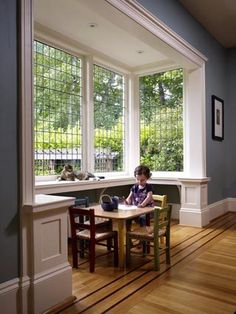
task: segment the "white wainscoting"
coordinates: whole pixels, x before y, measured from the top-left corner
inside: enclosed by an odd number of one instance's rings
[[[0,284],[0,313],[5,314],[13,314],[17,313],[19,298],[18,299],[19,287],[19,280],[20,279],[16,278]]]

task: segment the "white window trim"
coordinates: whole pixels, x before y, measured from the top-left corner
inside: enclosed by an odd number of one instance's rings
[[[84,135],[82,139],[82,146],[83,150],[82,161],[82,166],[81,168],[93,173],[94,171],[94,164],[92,158],[87,158],[87,156],[94,156],[94,139],[93,124],[94,112],[93,107],[94,109],[93,92],[93,56],[88,56],[90,57],[85,57],[85,67],[84,76],[82,79],[84,87],[84,100],[85,98],[83,109],[84,120],[85,125],[83,125],[83,129]]]
[[[185,127],[184,148],[185,153],[184,157],[185,173],[154,173],[154,176],[176,178],[175,176],[189,178],[204,178],[206,175],[206,161],[205,98],[205,61],[208,59],[190,45],[158,19],[152,15],[139,4],[131,0],[127,1],[121,0],[105,0],[109,3],[123,12],[172,47],[178,54],[180,66],[189,69],[186,79],[186,86],[184,98],[186,102],[184,117]],[[22,90],[26,92],[24,96],[26,100],[22,101],[22,116],[27,117],[27,122],[22,125],[22,143],[23,141],[26,149],[22,153],[22,160],[27,160],[27,163],[22,164],[23,181],[25,182],[23,189],[26,195],[25,199],[33,197],[34,189],[29,192],[29,184],[34,186],[33,161],[33,156],[32,133],[30,139],[28,130],[32,128],[32,90],[30,91],[29,85],[32,80],[30,73],[32,73],[32,64],[29,63],[32,58],[32,52],[29,48],[33,45],[29,43],[23,55],[22,66],[26,71],[24,77],[29,83],[22,84]],[[136,89],[136,91],[129,94],[128,127],[128,135],[127,139],[130,144],[127,148],[126,161],[127,170],[124,175],[133,176],[133,166],[139,163],[139,151],[137,133],[138,135],[137,124],[133,121],[138,121],[137,99],[137,74],[132,73],[128,76],[129,86],[130,90]],[[36,30],[36,39],[45,41],[73,54],[80,55],[81,51],[72,40],[68,46],[68,41],[60,41],[56,34],[43,34],[40,30]],[[88,169],[92,169],[91,165],[87,165]],[[181,61],[181,55],[184,56]],[[115,68],[113,64],[111,68]]]
[[[148,12],[144,7],[133,0],[105,0],[138,23],[162,40],[175,50],[180,55],[177,55],[178,61],[181,67],[185,68],[184,111],[184,171],[180,173],[166,173],[156,172],[157,176],[161,175],[167,177],[173,177],[175,176],[189,178],[206,178],[206,141],[205,88],[205,63],[208,59],[201,53],[187,42],[155,16]],[[180,57],[185,57],[184,59]]]
[[[65,41],[48,33],[44,33],[42,29],[35,31],[35,39],[53,47],[76,56],[82,60],[82,99],[81,110],[83,119],[82,126],[82,160],[81,169],[94,173],[94,122],[94,115],[93,86],[93,68],[94,64],[112,71],[116,72],[124,77],[125,83],[125,114],[125,124],[131,108],[128,103],[128,96],[130,92],[128,89],[128,78],[129,73],[126,69],[122,69],[115,65],[107,62],[100,59],[96,59],[96,56],[88,55],[82,55],[80,50],[75,50],[71,42],[65,44]],[[99,176],[103,176],[111,178],[116,177],[126,176],[130,173],[127,167],[126,158],[128,147],[127,139],[128,137],[128,133],[125,134],[124,161],[124,171],[118,172],[109,172],[95,173]],[[48,176],[35,176],[36,185],[39,182],[55,181],[59,175],[50,175]],[[125,132],[129,132],[129,129],[125,128]],[[129,123],[134,124],[133,120]]]

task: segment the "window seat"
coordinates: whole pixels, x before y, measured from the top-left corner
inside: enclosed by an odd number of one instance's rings
[[[135,177],[128,177],[122,176],[124,177],[117,177],[102,179],[99,181],[92,181],[88,180],[80,181],[58,181],[54,180],[48,181],[35,181],[35,194],[49,194],[69,192],[90,190],[104,188],[119,186],[130,185],[135,183]],[[176,178],[153,178],[148,181],[152,184],[169,185],[175,185],[180,186],[181,182]]]

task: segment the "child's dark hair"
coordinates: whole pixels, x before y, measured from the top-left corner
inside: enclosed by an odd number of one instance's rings
[[[150,170],[147,166],[141,165],[140,165],[136,167],[134,171],[134,176],[136,177],[138,175],[143,175],[148,179],[150,178],[152,174],[151,174]]]

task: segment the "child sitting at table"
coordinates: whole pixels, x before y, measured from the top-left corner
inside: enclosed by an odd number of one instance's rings
[[[134,175],[136,179],[137,183],[132,186],[129,195],[125,200],[125,204],[130,205],[134,205],[138,207],[141,207],[154,206],[154,204],[152,196],[153,192],[152,185],[146,182],[150,179],[151,175],[150,169],[147,166],[141,165],[137,167],[136,167],[134,171]],[[140,226],[144,226],[146,222],[146,218],[145,215],[140,215],[139,220]]]

